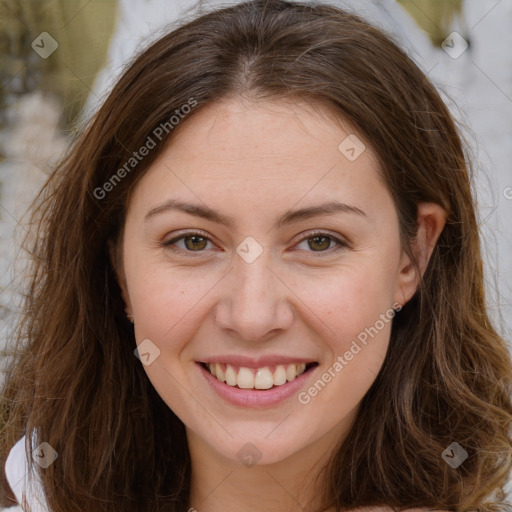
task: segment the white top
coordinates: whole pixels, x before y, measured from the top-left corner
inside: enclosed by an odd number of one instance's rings
[[[5,463],[5,472],[7,480],[18,502],[24,509],[33,512],[49,512],[41,482],[35,467],[36,461],[33,462],[32,474],[29,481],[28,468],[28,458],[27,451],[29,447],[26,444],[26,436],[23,436],[11,449]],[[35,442],[35,435],[33,439]]]

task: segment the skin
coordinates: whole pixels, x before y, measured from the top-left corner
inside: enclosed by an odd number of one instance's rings
[[[376,156],[369,143],[357,159],[350,162],[337,148],[350,133],[364,139],[346,120],[335,119],[324,106],[280,101],[255,102],[236,98],[210,104],[186,120],[171,142],[134,189],[128,207],[122,246],[122,261],[118,277],[128,313],[133,314],[137,344],[148,338],[160,349],[160,354],[144,371],[162,398],[185,424],[193,468],[190,505],[200,512],[235,511],[300,511],[315,500],[313,480],[354,421],[362,398],[373,382],[385,358],[391,327],[391,321],[306,405],[300,404],[295,395],[280,404],[260,409],[245,408],[225,403],[202,377],[196,361],[223,354],[241,354],[254,357],[272,354],[289,354],[320,363],[302,390],[307,390],[350,346],[357,336],[397,303],[404,305],[416,291],[417,277],[400,245],[397,213],[392,198],[381,180]],[[423,203],[419,211],[419,237],[414,249],[423,272],[445,221],[445,213],[438,205]],[[333,199],[360,208],[365,215],[343,212],[320,215],[277,228],[276,219],[286,211],[325,203]],[[149,210],[172,198],[205,205],[233,219],[232,228],[186,213],[168,210],[144,219]],[[264,250],[250,265],[235,250],[250,235]],[[236,455],[247,442],[256,445],[262,456],[256,465],[247,468]],[[174,242],[179,254],[162,244],[191,230],[201,230],[209,240],[183,239]],[[342,247],[333,239],[314,240],[314,228],[349,244]]]

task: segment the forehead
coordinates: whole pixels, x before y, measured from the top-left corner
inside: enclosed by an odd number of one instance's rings
[[[166,200],[169,193],[184,199],[193,199],[233,208],[237,207],[257,209],[292,206],[300,202],[301,206],[332,199],[341,199],[369,210],[379,208],[379,195],[388,194],[380,176],[380,169],[375,152],[350,122],[323,105],[288,100],[256,101],[235,98],[222,100],[205,106],[185,120],[168,145],[149,169],[134,191],[136,202],[148,204]]]
[[[280,99],[251,101],[240,97],[220,100],[205,106],[185,121],[167,149],[172,154],[173,160],[184,159],[207,159],[211,161],[250,161],[239,170],[247,169],[253,171],[251,162],[269,161],[276,165],[282,162],[293,162],[295,167],[300,167],[299,162],[305,158],[323,163],[324,158],[339,157],[339,145],[347,136],[356,135],[357,131],[350,122],[320,102],[307,103],[303,100]],[[367,157],[373,158],[373,151],[369,151]],[[263,175],[266,169],[259,169],[259,174]],[[254,176],[248,172],[247,177]]]

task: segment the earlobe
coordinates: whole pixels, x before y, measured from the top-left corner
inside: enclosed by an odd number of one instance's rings
[[[119,267],[119,262],[117,257],[115,243],[111,240],[107,240],[108,247],[110,260],[115,273],[117,282],[121,290],[122,297],[125,305],[125,311],[128,316],[132,314],[131,304],[126,284],[126,280],[123,271]]]
[[[403,252],[400,264],[399,280],[395,296],[395,300],[403,304],[410,300],[418,288],[419,282],[426,270],[436,244],[444,228],[448,214],[446,210],[438,203],[418,203],[418,229],[416,238],[411,243],[411,249],[418,266],[419,275],[409,255]]]

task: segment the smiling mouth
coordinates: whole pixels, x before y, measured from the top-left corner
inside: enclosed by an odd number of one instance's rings
[[[218,380],[232,387],[237,387],[243,389],[253,389],[264,390],[283,385],[294,380],[314,367],[318,366],[318,362],[288,364],[262,367],[258,368],[239,367],[224,363],[202,363],[200,365]]]

